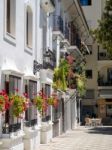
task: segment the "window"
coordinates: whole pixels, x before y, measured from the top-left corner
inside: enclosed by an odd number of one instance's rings
[[[92,70],[86,70],[86,76],[88,79],[92,79]]]
[[[7,0],[6,3],[6,30],[7,34],[11,36],[13,38],[15,38],[15,32],[16,18],[16,0]]]
[[[31,9],[28,5],[26,13],[26,45],[28,48],[32,48],[32,44],[33,34],[33,14]]]
[[[92,0],[80,0],[81,5],[83,6],[87,6],[92,5]]]
[[[3,124],[3,133],[5,134],[9,134],[11,132],[15,132],[21,128],[21,120],[19,118],[15,118],[12,113],[12,108],[10,108],[10,109],[6,111],[5,116],[5,120]],[[7,93],[8,94],[15,93],[16,89],[20,90],[18,89],[20,89],[21,79],[21,78],[14,76],[10,75],[9,77],[9,81],[6,81],[6,78],[5,81],[5,89]],[[18,92],[19,94],[19,91]]]
[[[32,101],[34,97],[37,93],[37,82],[35,81],[29,80],[29,84],[26,84],[25,87],[25,93],[27,93],[29,97],[31,105],[29,107],[26,111],[25,114],[26,126],[34,126],[37,122],[37,108],[31,103],[34,101]]]
[[[98,60],[103,60],[107,59],[107,53],[105,52],[99,52],[98,56]]]
[[[42,121],[47,121],[51,119],[51,106],[48,106],[48,108],[42,119]],[[45,84],[43,90],[43,91],[48,99],[49,96],[50,98],[51,92],[51,86],[49,84]]]

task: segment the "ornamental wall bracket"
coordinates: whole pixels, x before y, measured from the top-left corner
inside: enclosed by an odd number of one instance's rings
[[[35,74],[41,69],[43,69],[43,64],[38,63],[36,60],[34,60],[33,65],[33,73]]]

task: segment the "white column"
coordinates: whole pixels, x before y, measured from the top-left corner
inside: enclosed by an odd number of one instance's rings
[[[61,12],[60,13],[61,7],[61,1],[60,0],[56,0],[56,15],[59,16],[60,16]]]
[[[77,107],[76,96],[75,98],[75,126],[73,127],[77,128]]]
[[[60,58],[60,41],[59,37],[57,37],[56,42],[56,47],[57,45],[56,50],[56,66],[58,67],[59,66]]]
[[[79,97],[79,106],[78,110],[79,108],[78,112],[79,110],[78,116],[79,114],[78,118],[79,116],[79,126],[80,124],[80,103],[81,99]]]

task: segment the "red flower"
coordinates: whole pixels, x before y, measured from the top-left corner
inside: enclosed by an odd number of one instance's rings
[[[74,60],[75,60],[73,56],[72,55],[68,55],[67,58],[67,60],[69,64],[73,64]]]
[[[18,93],[19,90],[16,88],[13,89]]]
[[[24,97],[28,98],[28,94],[27,93],[23,93]]]

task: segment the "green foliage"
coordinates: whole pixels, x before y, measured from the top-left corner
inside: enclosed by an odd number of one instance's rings
[[[106,3],[102,17],[102,19],[98,21],[99,26],[98,27],[98,28],[93,31],[92,32],[96,39],[99,44],[102,44],[103,48],[107,49],[111,56],[112,56],[112,0],[108,0],[107,2],[106,0]]]
[[[10,97],[10,101],[12,101],[12,111],[14,116],[16,117],[20,117],[20,116],[26,109],[27,99],[22,96],[20,96],[17,94],[11,94]]]
[[[85,84],[86,82],[86,78],[84,74],[80,75],[77,77],[77,89],[81,97],[82,96],[85,94],[86,90]]]
[[[63,91],[66,91],[67,87],[67,77],[69,69],[69,65],[65,59],[61,59],[59,67],[55,68],[54,73],[53,83],[53,87],[56,89],[59,89]]]
[[[42,96],[39,95],[35,97],[34,100],[34,104],[35,104],[37,108],[40,113],[42,112],[42,108],[44,99],[43,100]]]

